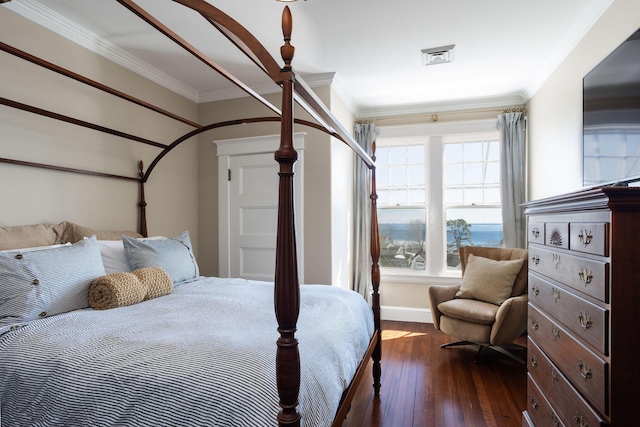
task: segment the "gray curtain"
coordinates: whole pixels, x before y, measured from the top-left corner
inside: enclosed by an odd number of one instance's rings
[[[354,195],[354,237],[352,281],[353,290],[361,294],[370,303],[372,290],[371,281],[370,225],[371,211],[370,199],[371,187],[371,174],[368,166],[357,156],[355,160]],[[377,134],[373,123],[357,123],[354,128],[354,138],[370,157],[373,153],[373,145]]]
[[[525,219],[520,204],[525,202],[526,151],[525,142],[525,118],[523,112],[510,112],[498,115],[497,126],[500,131],[501,161],[501,191],[504,247],[525,248]]]

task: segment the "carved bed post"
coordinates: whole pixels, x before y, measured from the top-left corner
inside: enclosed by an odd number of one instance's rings
[[[371,251],[372,265],[371,269],[372,289],[372,307],[373,311],[375,328],[378,333],[381,333],[380,300],[379,290],[380,278],[379,258],[380,256],[380,243],[377,212],[377,205],[376,170],[375,165],[371,169],[371,193],[370,197],[371,201]],[[381,345],[382,337],[379,336],[372,356],[373,364],[374,391],[376,396],[379,396],[381,384],[380,382],[381,376]],[[372,148],[372,159],[375,163],[376,158],[375,154],[376,144],[374,140]]]
[[[278,414],[278,426],[300,426],[301,415],[298,410],[298,400],[300,385],[300,359],[297,340],[295,335],[300,303],[295,232],[294,210],[293,171],[298,155],[293,146],[293,92],[294,78],[291,66],[295,48],[290,45],[292,26],[291,14],[289,8],[285,7],[282,18],[282,25],[285,44],[281,48],[281,54],[285,64],[283,70],[282,97],[281,138],[280,146],[274,156],[280,166],[279,177],[278,226],[276,248],[275,287],[274,304],[280,337],[277,341],[276,366],[276,377],[281,409]]]
[[[139,232],[144,237],[148,236],[147,228],[146,213],[146,205],[144,189],[145,177],[143,162],[139,160],[138,168],[139,166],[139,174],[140,196],[138,205],[140,212],[140,228]]]

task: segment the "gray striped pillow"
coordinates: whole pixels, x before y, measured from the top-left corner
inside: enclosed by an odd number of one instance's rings
[[[106,274],[95,236],[71,245],[27,252],[16,251],[0,253],[0,326],[28,321],[78,309],[89,307],[88,294],[91,282],[96,278]]]
[[[199,276],[199,267],[193,252],[192,246],[188,230],[171,239],[159,239],[157,240],[132,238],[125,235],[122,236],[126,256],[132,271],[133,270],[149,267],[159,267],[165,270],[170,276],[174,284],[180,284],[194,279]]]

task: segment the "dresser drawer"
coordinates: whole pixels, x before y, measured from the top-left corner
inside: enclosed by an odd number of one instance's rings
[[[576,223],[572,222],[570,225],[570,249],[576,251],[603,256],[608,256],[608,228],[608,223]]]
[[[545,224],[540,222],[536,223],[537,222],[530,222],[528,225],[528,241],[532,243],[537,243],[543,245],[545,241]]]
[[[545,225],[545,245],[554,247],[558,248],[569,249],[569,223],[562,223],[546,222]]]
[[[529,266],[531,270],[560,282],[578,291],[607,303],[609,299],[609,263],[570,254],[566,252],[555,251],[544,247],[530,246],[529,251]]]
[[[528,366],[529,374],[543,395],[547,397],[548,401],[563,423],[568,426],[605,426],[606,424],[597,412],[595,412],[557,368],[542,352],[533,339],[529,339],[528,352]],[[552,420],[541,424],[541,426],[553,426]]]
[[[535,383],[530,374],[527,374],[527,396],[528,398],[527,411],[534,426],[543,426],[564,427],[565,425],[546,399],[543,394]]]
[[[573,386],[598,410],[604,414],[608,413],[607,401],[608,367],[607,363],[583,345],[567,330],[560,326],[536,308],[533,304],[529,304],[529,317],[528,332],[530,337],[540,346]]]
[[[608,310],[590,302],[558,286],[552,284],[535,274],[529,274],[528,282],[529,286],[529,301],[550,315],[573,332],[576,337],[588,343],[601,353],[608,355]]]

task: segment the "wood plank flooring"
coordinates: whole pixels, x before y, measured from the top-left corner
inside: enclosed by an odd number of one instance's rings
[[[381,396],[374,399],[370,361],[343,427],[506,427],[522,426],[522,412],[526,407],[526,367],[492,350],[485,350],[478,364],[474,363],[478,346],[462,346],[441,350],[440,345],[454,340],[445,334],[434,329],[432,324],[383,321]],[[526,345],[526,338],[518,338],[517,344]],[[526,352],[520,351],[518,355],[526,360]]]

